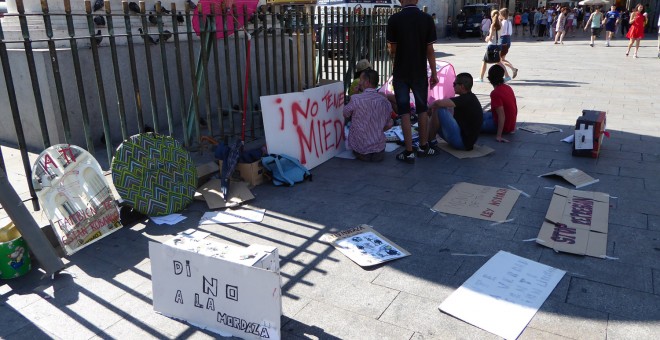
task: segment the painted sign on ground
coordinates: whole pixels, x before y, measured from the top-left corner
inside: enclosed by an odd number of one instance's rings
[[[500,222],[506,219],[516,202],[521,192],[516,190],[486,186],[477,185],[469,183],[461,182],[454,185],[452,189],[439,201],[434,205],[433,209],[441,212],[491,221]]]
[[[280,339],[281,295],[279,271],[273,271],[195,252],[168,245],[150,242],[149,247],[152,276],[154,310],[168,316],[184,320],[190,323],[225,336],[234,336],[246,339]],[[215,250],[209,246],[204,250],[209,254]],[[218,243],[218,249],[223,247]]]
[[[117,230],[121,227],[119,212],[115,199],[104,177],[100,166],[93,156],[83,149],[77,146],[65,144],[59,144],[50,147],[41,153],[32,167],[32,182],[43,210],[48,218],[61,246],[68,256],[74,253],[95,241],[100,239]]]
[[[494,256],[467,280],[440,305],[439,309],[473,325],[507,339],[514,339],[518,337],[564,275],[564,271],[503,251],[500,251]]]
[[[602,258],[606,258],[609,208],[609,195],[605,193],[572,190],[556,186],[546,217],[537,238],[537,243],[560,251]]]
[[[337,82],[300,92],[260,97],[265,134],[269,152],[276,154],[285,154],[298,159],[307,169],[311,169],[333,157],[345,149],[343,133],[344,127],[344,119],[342,114],[344,103],[344,91],[342,83]]]
[[[330,243],[341,252],[360,266],[371,266],[404,257],[409,256],[408,252],[376,231],[369,225],[363,224],[357,227],[331,234],[327,234],[322,237],[322,240]]]

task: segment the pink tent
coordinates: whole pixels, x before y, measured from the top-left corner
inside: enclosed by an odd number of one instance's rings
[[[455,93],[453,87],[453,83],[456,77],[454,68],[450,63],[436,59],[436,70],[439,82],[436,86],[428,89],[428,104],[430,104],[436,100],[454,97]],[[387,94],[393,94],[392,77],[390,76],[386,82],[381,87],[379,92]],[[414,106],[414,97],[410,94],[411,106]],[[430,78],[431,71],[427,64],[427,74]]]

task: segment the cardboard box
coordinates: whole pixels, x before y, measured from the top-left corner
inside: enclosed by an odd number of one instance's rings
[[[235,173],[238,177],[247,182],[252,186],[256,186],[261,184],[265,182],[264,169],[260,159],[252,163],[238,163],[235,170]],[[222,173],[222,161],[219,161],[220,173]]]
[[[606,113],[603,111],[583,110],[582,116],[577,119],[574,136],[573,149],[573,156],[598,158],[605,133],[606,119]]]
[[[282,311],[281,296],[281,283],[277,248],[254,245],[247,248],[223,244],[212,240],[179,234],[173,239],[163,243],[149,242],[149,253],[151,264],[154,310],[164,315],[178,319],[225,336],[234,336],[245,339],[280,339],[281,315]]]
[[[543,224],[537,238],[537,243],[559,251],[602,258],[606,257],[609,207],[609,195],[604,193],[573,190],[556,186],[555,190]]]
[[[216,163],[214,162],[209,162],[197,166],[196,168],[198,180],[198,187],[202,185],[208,181],[211,177],[211,176],[219,171],[219,169]]]

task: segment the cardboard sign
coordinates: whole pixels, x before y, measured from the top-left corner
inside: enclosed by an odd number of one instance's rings
[[[260,98],[266,140],[270,153],[287,155],[296,158],[309,170],[330,159],[344,150],[345,146],[343,134],[344,128],[343,108],[344,104],[344,91],[342,83],[336,82],[327,85],[306,90],[302,92],[264,96]]]
[[[537,243],[560,251],[602,258],[606,257],[609,207],[609,195],[604,193],[572,190],[557,186],[555,190],[543,224],[537,238]]]
[[[439,201],[433,207],[434,210],[446,213],[498,222],[505,221],[521,193],[517,190],[478,185],[461,182],[454,185],[452,189]]]
[[[444,151],[459,159],[472,158],[476,158],[480,157],[485,156],[495,151],[493,149],[484,145],[479,145],[475,144],[473,147],[473,150],[468,151],[455,149],[449,145],[445,140],[439,139],[438,147],[439,147]]]
[[[199,190],[210,209],[216,209],[237,206],[248,200],[255,199],[248,187],[248,183],[244,182],[237,182],[231,181],[229,189],[229,197],[226,201],[220,190],[220,179],[212,179],[200,187]]]
[[[580,170],[575,168],[568,169],[562,169],[558,170],[548,173],[540,175],[539,177],[550,176],[557,176],[561,177],[577,188],[580,188],[598,182],[599,180],[592,177]]]
[[[405,250],[380,234],[369,225],[363,224],[357,227],[331,234],[324,235],[321,240],[332,244],[338,250],[357,264],[363,267],[371,266],[408,256],[411,254]]]
[[[153,300],[154,310],[167,316],[177,318],[225,336],[234,336],[246,339],[280,339],[281,295],[279,265],[273,270],[264,269],[259,266],[268,266],[273,260],[277,260],[277,251],[269,253],[262,248],[249,251],[245,248],[240,249],[215,242],[186,237],[176,237],[167,245],[149,241],[153,290]]]
[[[503,251],[500,251],[494,256],[467,280],[439,306],[439,309],[471,324],[506,339],[516,339],[524,329],[564,275],[564,271]]]
[[[594,148],[593,131],[593,126],[588,126],[588,127],[583,124],[581,124],[579,129],[575,130],[574,134],[575,148],[577,150],[591,150]]]
[[[65,144],[59,144],[50,147],[41,153],[32,167],[32,182],[39,200],[60,244],[67,255],[71,255],[79,250],[121,228],[119,211],[115,200],[102,172],[101,167],[91,154],[77,146]]]
[[[552,126],[540,124],[528,124],[523,126],[519,127],[519,129],[537,134],[547,134],[555,132],[559,132],[562,130],[560,129]]]

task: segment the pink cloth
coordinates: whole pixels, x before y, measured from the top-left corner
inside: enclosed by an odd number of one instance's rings
[[[247,17],[250,18],[252,14],[256,12],[258,0],[229,0],[224,2],[224,3],[228,9],[226,13],[227,21],[227,36],[233,34],[235,24],[237,30],[244,26],[244,5],[247,5]],[[200,0],[198,4],[201,4],[203,14],[201,17],[202,25],[200,25],[200,16],[196,7],[192,16],[192,26],[199,37],[200,33],[200,26],[203,26],[206,16],[211,14],[211,9],[214,5],[214,10],[216,25],[216,38],[219,39],[224,38],[222,9],[221,4],[221,0]],[[233,6],[235,3],[237,11],[233,12]]]
[[[375,89],[367,89],[362,93],[351,96],[350,102],[344,106],[343,114],[345,118],[352,117],[348,138],[348,146],[353,150],[361,154],[366,154],[384,151],[386,142],[383,130],[389,125],[392,108],[390,102],[383,95],[378,93]]]
[[[435,101],[440,99],[451,98],[455,96],[455,93],[453,87],[453,83],[456,77],[455,71],[453,67],[450,63],[436,59],[436,70],[439,82],[436,86],[428,89],[428,103],[429,105]],[[387,94],[394,94],[392,84],[392,76],[380,88],[379,92]],[[427,74],[430,78],[431,73],[430,69],[427,64]],[[411,93],[411,106],[414,106],[414,98]]]

